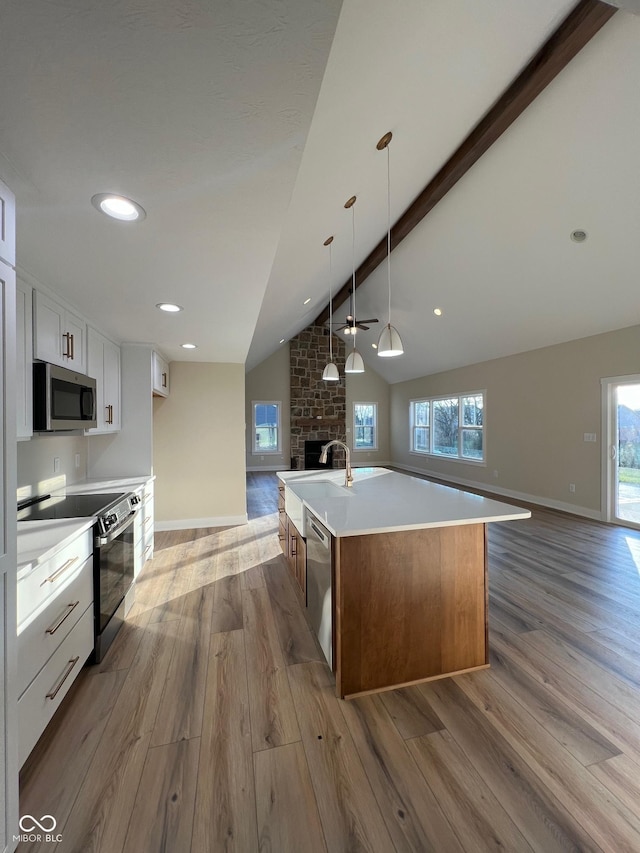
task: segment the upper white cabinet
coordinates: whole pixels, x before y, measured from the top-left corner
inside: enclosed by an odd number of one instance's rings
[[[4,261],[11,266],[15,268],[15,196],[4,183],[0,180],[0,259]]]
[[[121,378],[120,347],[106,338],[92,327],[88,327],[87,335],[88,347],[88,362],[87,369],[88,375],[96,379],[97,428],[86,431],[89,434],[115,432],[121,429]]]
[[[155,350],[152,355],[153,373],[153,395],[165,397],[169,395],[169,365]]]
[[[36,290],[34,294],[34,358],[72,369],[82,373],[86,372],[86,322],[62,305],[43,293]]]
[[[31,437],[33,432],[32,363],[33,358],[32,329],[32,287],[18,278],[16,285],[16,363],[17,437],[23,439]]]

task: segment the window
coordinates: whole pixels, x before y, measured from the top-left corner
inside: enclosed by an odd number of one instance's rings
[[[280,402],[268,401],[254,401],[252,405],[253,409],[253,454],[259,454],[280,453]]]
[[[462,460],[484,462],[484,392],[473,392],[463,395],[414,400],[410,402],[410,448],[412,452]]]
[[[354,439],[353,450],[366,450],[377,449],[377,403],[367,402],[369,403],[354,403]]]

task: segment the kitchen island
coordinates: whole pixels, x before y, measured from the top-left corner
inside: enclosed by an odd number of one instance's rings
[[[287,525],[294,524],[300,537],[306,537],[304,518],[309,510],[331,535],[331,572],[330,597],[332,661],[338,695],[343,699],[488,667],[488,624],[487,525],[492,522],[529,518],[530,511],[464,491],[380,468],[355,469],[353,486],[346,489],[344,470],[279,472],[281,503]]]

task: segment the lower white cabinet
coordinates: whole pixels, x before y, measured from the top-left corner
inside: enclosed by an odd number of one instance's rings
[[[141,505],[134,522],[134,576],[137,577],[147,561],[153,556],[154,544],[154,481],[150,479],[138,493],[141,501]]]
[[[70,632],[93,601],[93,558],[89,557],[78,573],[71,581],[55,598],[54,602],[47,602],[45,608],[24,626],[18,636],[18,697],[22,694],[59,645]]]
[[[93,649],[93,607],[91,603],[86,609],[77,623],[60,644],[18,700],[19,738],[19,764],[22,766],[65,696]]]
[[[92,651],[94,646],[93,583],[93,562],[92,529],[88,528],[75,537],[50,558],[41,563],[17,582],[17,645],[18,743],[19,765],[24,763]]]

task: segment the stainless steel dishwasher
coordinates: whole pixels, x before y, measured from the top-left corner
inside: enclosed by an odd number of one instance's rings
[[[307,619],[318,639],[329,666],[333,669],[332,585],[332,546],[331,535],[313,513],[305,507],[305,529],[307,540]]]

